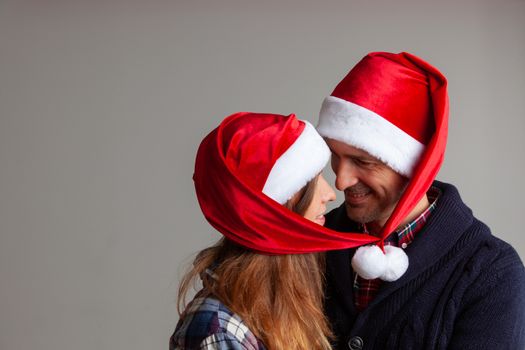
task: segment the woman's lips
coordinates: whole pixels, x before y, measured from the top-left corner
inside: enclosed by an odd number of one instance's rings
[[[322,226],[324,226],[326,220],[324,215],[321,215],[317,216],[314,220],[314,222]]]

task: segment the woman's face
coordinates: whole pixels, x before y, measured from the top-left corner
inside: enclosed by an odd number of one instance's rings
[[[324,225],[325,221],[324,213],[326,212],[326,204],[330,201],[335,200],[336,196],[334,191],[330,185],[327,182],[322,175],[319,175],[317,181],[314,192],[312,200],[306,210],[304,214],[305,218],[316,223],[320,225]]]

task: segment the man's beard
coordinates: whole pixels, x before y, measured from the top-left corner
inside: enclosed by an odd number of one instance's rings
[[[385,212],[388,208],[380,208],[377,204],[372,208],[366,208],[366,210],[361,209],[361,210],[354,209],[351,204],[346,203],[346,208],[347,216],[353,221],[359,223],[364,224],[376,221],[378,221],[383,218],[386,214],[390,215],[394,208],[389,209],[387,214]]]
[[[404,191],[404,189],[396,194],[394,198],[383,197],[379,197],[374,190],[360,182],[355,185],[345,189],[345,196],[347,193],[355,195],[366,194],[369,196],[366,206],[353,205],[345,200],[345,203],[347,215],[352,221],[363,224],[374,222],[378,222],[385,221],[389,218],[396,206]]]

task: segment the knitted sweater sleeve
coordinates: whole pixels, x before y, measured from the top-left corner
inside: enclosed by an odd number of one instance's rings
[[[525,269],[518,255],[513,248],[505,244],[495,259],[486,264],[479,276],[466,292],[460,303],[458,316],[455,323],[452,338],[447,349],[459,349],[463,350],[472,349],[478,350],[491,349],[525,349]]]

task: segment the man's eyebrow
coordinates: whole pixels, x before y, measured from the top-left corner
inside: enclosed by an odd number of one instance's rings
[[[379,160],[369,155],[356,155],[355,158],[366,161],[373,162],[378,162]]]
[[[362,161],[371,162],[379,162],[379,160],[378,160],[372,156],[363,154],[364,155],[346,154],[346,153],[341,156],[345,157]]]

